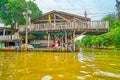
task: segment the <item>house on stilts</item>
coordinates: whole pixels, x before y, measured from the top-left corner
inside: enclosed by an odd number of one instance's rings
[[[15,41],[18,41],[18,44],[21,45],[25,43],[25,40],[27,40],[27,43],[30,45],[34,46],[34,48],[38,50],[42,50],[43,48],[48,51],[55,47],[56,43],[57,42],[60,47],[61,48],[65,48],[62,50],[68,50],[69,46],[72,46],[72,48],[74,51],[76,47],[74,39],[83,34],[86,35],[99,35],[105,33],[109,31],[109,25],[108,21],[91,21],[90,18],[86,18],[81,16],[69,13],[60,11],[56,11],[54,10],[52,11],[51,11],[42,15],[42,16],[31,21],[31,24],[29,26],[23,25],[19,26],[19,28],[14,30],[15,29],[6,29],[4,28],[0,29],[0,44],[4,44],[5,47],[11,46],[15,46]],[[27,33],[28,39],[24,39],[26,38],[26,31],[27,29]],[[11,43],[8,45],[9,42],[14,42],[14,45]],[[6,31],[5,33],[3,32]],[[12,34],[12,38],[11,36]]]
[[[18,40],[19,36],[18,38],[19,34],[17,33],[18,31],[18,29],[7,28],[5,27],[0,27],[0,49],[2,50],[11,49],[14,47],[12,46],[18,45]]]
[[[87,35],[97,35],[105,33],[109,31],[109,26],[108,21],[91,21],[90,18],[87,18],[73,14],[60,11],[58,11],[52,10],[54,11],[51,11],[42,15],[42,16],[33,20],[32,19],[32,23],[29,28],[28,39],[28,43],[32,45],[36,48],[50,48],[54,42],[55,43],[57,42],[55,41],[60,41],[60,45],[63,49],[63,47],[67,50],[69,46],[69,44],[72,44],[73,48],[74,51],[75,49],[75,44],[74,39],[82,34]],[[19,33],[21,34],[25,33],[25,26],[21,26],[20,29],[21,32]]]

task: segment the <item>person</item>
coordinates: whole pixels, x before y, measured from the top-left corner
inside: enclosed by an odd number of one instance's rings
[[[58,39],[58,46],[60,46],[60,41]]]
[[[55,48],[58,48],[59,46],[58,41],[55,41]]]
[[[77,45],[75,45],[75,50],[78,51],[79,51],[79,46]]]
[[[55,47],[55,43],[53,42],[51,47],[53,47],[51,48]]]
[[[15,47],[16,52],[17,51],[19,50],[19,46],[17,44]]]
[[[68,43],[68,50],[69,52],[73,52],[72,43],[70,40]]]

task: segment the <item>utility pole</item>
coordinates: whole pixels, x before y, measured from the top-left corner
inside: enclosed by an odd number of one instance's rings
[[[27,4],[26,12],[25,12],[22,14],[26,16],[26,22],[25,35],[25,50],[29,49],[28,48],[28,28],[29,28],[31,24],[30,13],[31,15],[31,10],[29,10],[29,5]],[[32,1],[34,2],[35,0]]]
[[[116,0],[116,4],[117,12],[118,19],[120,20],[120,1],[118,0]]]

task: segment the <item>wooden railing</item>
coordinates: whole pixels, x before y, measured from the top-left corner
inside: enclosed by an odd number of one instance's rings
[[[18,34],[16,32],[14,35],[10,35],[0,36],[0,41],[11,41],[19,39],[18,38]]]
[[[33,24],[30,26],[30,31],[44,31],[59,30],[68,30],[66,29],[71,30],[77,30],[77,29],[81,30],[82,28],[82,30],[91,29],[109,29],[109,25],[108,21],[88,21],[84,22],[58,22],[54,24],[55,23],[47,23]],[[25,31],[26,26],[24,26],[26,25],[22,26],[18,29],[20,29],[20,31]]]

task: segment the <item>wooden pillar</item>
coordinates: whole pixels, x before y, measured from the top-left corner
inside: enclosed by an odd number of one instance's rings
[[[18,30],[17,35],[18,35],[17,39],[18,37],[18,42],[19,50],[21,50],[21,46],[20,39],[20,34]]]
[[[64,42],[62,37],[62,49],[64,46],[63,42],[64,44]]]
[[[56,26],[56,15],[54,13],[54,30]]]
[[[73,31],[73,49],[75,52],[75,40],[74,42],[75,38],[75,31]]]
[[[27,29],[26,27],[25,36],[25,50],[29,49],[28,48],[28,34]]]
[[[65,45],[67,51],[67,32],[65,30]]]
[[[48,31],[48,49],[50,46],[50,33]]]

